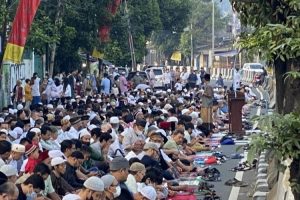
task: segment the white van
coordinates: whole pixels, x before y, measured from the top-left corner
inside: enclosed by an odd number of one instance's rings
[[[154,86],[156,88],[160,87],[164,87],[163,76],[163,69],[165,68],[161,67],[150,67],[145,70],[145,71],[149,78],[150,76],[150,72],[152,69],[155,75],[155,79],[156,79]]]
[[[263,65],[259,63],[246,63],[244,64],[242,69],[245,71],[249,71],[258,73],[262,73],[264,72],[263,69]]]

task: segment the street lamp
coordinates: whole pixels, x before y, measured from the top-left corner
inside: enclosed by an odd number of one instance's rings
[[[194,51],[193,46],[193,26],[191,22],[191,30],[190,28],[191,32],[191,39],[190,37],[191,43],[191,64],[190,62],[191,66],[191,70],[193,70],[194,66],[193,63],[194,59],[193,55]]]
[[[207,66],[211,69],[213,67],[214,49],[214,38],[215,40],[214,33],[214,24],[215,18],[214,20],[215,15],[214,0],[211,0],[212,4],[212,42],[211,46],[212,45],[210,57],[209,62],[209,66]]]
[[[214,20],[215,16],[215,11],[214,4],[214,0],[212,0],[212,64],[211,62],[212,66],[210,67],[213,67],[214,55],[214,39],[215,41],[214,32],[214,24],[215,18]]]

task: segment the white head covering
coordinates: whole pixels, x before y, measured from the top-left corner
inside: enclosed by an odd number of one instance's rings
[[[85,128],[86,129],[82,129],[79,133],[81,139],[83,136],[88,136],[86,135],[90,136],[91,136],[91,135],[87,129]]]
[[[80,196],[75,194],[68,194],[61,199],[63,200],[81,200]]]
[[[104,190],[104,184],[102,180],[98,177],[92,176],[94,177],[89,177],[84,183],[83,185],[87,188],[94,191],[99,192],[103,192]]]
[[[146,186],[142,188],[139,192],[145,197],[150,200],[152,200],[156,199],[157,195],[156,191],[155,190],[152,186]]]

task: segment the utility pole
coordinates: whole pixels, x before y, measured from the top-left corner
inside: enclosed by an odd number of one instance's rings
[[[132,34],[131,31],[131,26],[129,14],[127,4],[127,0],[124,0],[125,4],[125,16],[127,17],[128,33],[128,37],[130,50],[132,63],[132,67],[133,71],[136,71],[137,70],[136,65],[135,51],[134,47]]]
[[[190,41],[191,39],[191,63],[190,61],[191,66],[191,70],[193,70],[194,66],[193,64],[194,58],[193,53],[194,55],[193,41],[193,25],[191,22],[190,32],[191,30],[191,36]]]
[[[57,11],[55,17],[55,28],[57,31],[61,28],[62,24],[62,18],[64,6],[62,0],[58,0],[57,3]],[[53,75],[54,66],[55,58],[56,54],[57,44],[55,41],[52,45],[51,43],[50,50],[51,50],[50,52],[51,58],[50,56],[49,71],[48,71],[51,78]]]
[[[215,36],[214,32],[215,32],[214,30],[215,26],[214,28],[215,18],[215,9],[214,0],[212,0],[212,46],[211,61],[211,67],[210,65],[211,69],[209,70],[212,70],[214,63],[214,44]]]

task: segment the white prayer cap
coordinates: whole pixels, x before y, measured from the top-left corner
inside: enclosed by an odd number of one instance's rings
[[[17,110],[22,110],[23,109],[23,105],[22,104],[18,104],[17,106]]]

